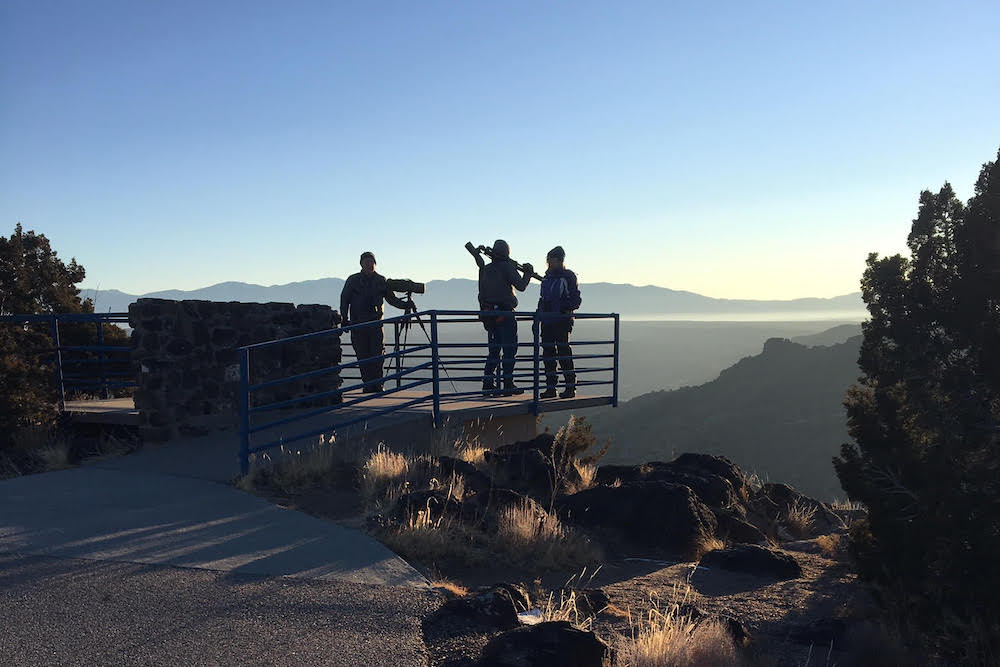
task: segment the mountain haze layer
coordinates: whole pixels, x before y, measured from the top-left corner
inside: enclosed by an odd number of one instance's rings
[[[616,312],[631,318],[679,315],[726,315],[781,314],[796,315],[808,313],[833,314],[857,313],[859,321],[864,313],[859,292],[831,298],[807,298],[791,300],[740,300],[711,298],[690,292],[652,286],[636,286],[628,284],[586,283],[581,285],[584,312]],[[193,299],[219,301],[317,303],[339,307],[339,296],[345,280],[338,278],[324,278],[280,285],[266,286],[237,282],[226,282],[193,290],[168,290],[136,295],[113,289],[97,290],[90,288],[82,288],[82,297],[93,298],[97,312],[123,312],[138,298]],[[416,296],[415,300],[421,309],[477,309],[477,281],[468,279],[432,280],[426,284],[426,294]],[[525,293],[518,295],[521,302],[520,309],[533,309],[538,297],[538,283],[533,281]]]

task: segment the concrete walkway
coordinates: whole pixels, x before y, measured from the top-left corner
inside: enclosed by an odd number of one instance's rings
[[[142,450],[132,455],[84,467],[0,481],[0,582],[18,587],[19,596],[6,589],[0,594],[0,607],[18,606],[33,622],[49,626],[50,637],[74,637],[63,625],[72,621],[51,610],[50,570],[58,570],[71,586],[90,579],[105,587],[126,587],[132,596],[111,596],[125,606],[113,615],[120,627],[99,631],[88,653],[115,662],[121,633],[146,631],[130,628],[132,616],[126,609],[146,597],[146,604],[159,608],[164,627],[187,627],[193,619],[173,616],[194,613],[166,593],[178,587],[134,583],[179,580],[197,596],[198,586],[207,586],[228,600],[227,614],[253,613],[263,599],[240,595],[243,586],[264,592],[274,587],[266,582],[275,576],[306,581],[330,609],[349,602],[340,598],[350,596],[355,628],[369,628],[365,636],[354,633],[355,641],[372,645],[356,655],[391,654],[402,639],[394,628],[377,631],[388,609],[377,600],[392,598],[392,614],[407,616],[410,648],[420,655],[419,619],[427,612],[430,596],[425,578],[369,535],[269,503],[229,485],[235,463],[235,435],[218,434]],[[16,633],[31,627],[12,618],[0,619],[0,664],[89,662],[71,648],[56,647],[51,659],[44,659]],[[303,636],[299,644],[278,643],[268,647],[255,642],[253,655],[270,664],[284,664],[288,650],[303,664],[381,664],[349,657],[350,651],[338,653],[338,660],[324,659],[335,646],[319,646]],[[299,618],[303,622],[327,620],[328,612],[317,603],[314,618],[280,596],[265,601],[275,618]],[[149,634],[135,650],[120,655],[120,662],[178,664],[155,651],[159,635]],[[199,644],[207,650],[221,626],[202,636],[199,632],[170,640],[188,647],[196,659]],[[90,613],[84,601],[77,601],[80,613]],[[421,664],[422,656],[396,664]],[[241,664],[259,662],[248,654]],[[133,584],[123,583],[120,577],[135,578]],[[210,604],[198,613],[212,613]],[[369,606],[358,601],[373,598]]]

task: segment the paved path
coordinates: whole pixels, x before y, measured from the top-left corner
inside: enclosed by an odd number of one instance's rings
[[[234,466],[233,437],[215,435],[144,450],[130,456],[85,467],[0,481],[0,664],[226,664],[383,664],[368,658],[381,651],[388,656],[405,647],[395,665],[424,664],[418,626],[432,599],[423,576],[379,543],[363,533],[273,505],[227,484]],[[242,660],[227,660],[225,647],[234,647],[248,640]],[[51,653],[44,657],[33,632],[49,638]]]

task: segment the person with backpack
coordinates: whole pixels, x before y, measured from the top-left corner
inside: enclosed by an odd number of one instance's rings
[[[504,240],[497,240],[492,247],[491,260],[488,264],[479,260],[479,309],[484,312],[481,318],[488,335],[488,353],[484,371],[483,392],[487,394],[496,392],[495,376],[502,356],[503,395],[521,394],[524,390],[514,384],[513,375],[518,342],[517,323],[514,317],[509,315],[489,316],[486,311],[513,311],[519,303],[513,289],[524,292],[534,272],[532,264],[523,264],[519,277],[516,263],[510,259],[510,247]]]
[[[573,398],[576,394],[576,377],[569,337],[575,323],[571,314],[581,306],[582,300],[576,275],[564,267],[565,251],[561,246],[555,246],[547,255],[546,259],[548,267],[542,281],[538,306],[541,341],[547,389],[538,396],[543,399],[555,398],[557,394],[557,362],[564,375],[565,387],[559,398]]]

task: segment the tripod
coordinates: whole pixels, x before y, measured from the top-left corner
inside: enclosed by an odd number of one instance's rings
[[[412,292],[406,292],[406,299],[408,306],[405,313],[413,312],[413,317],[417,322],[423,332],[428,343],[433,343],[423,321],[417,313],[417,307],[413,299]],[[401,372],[402,359],[399,353],[400,349],[400,341],[397,333],[394,343],[393,355],[392,359],[395,363],[397,373]],[[408,334],[412,324],[409,318],[402,324],[403,336],[402,346],[405,351],[408,343]],[[446,367],[442,365],[441,368],[451,385],[454,392],[458,393],[457,387],[451,378]],[[396,381],[398,387],[401,379],[397,377]],[[386,370],[390,370],[391,366],[387,364]],[[387,358],[387,362],[392,363]]]

